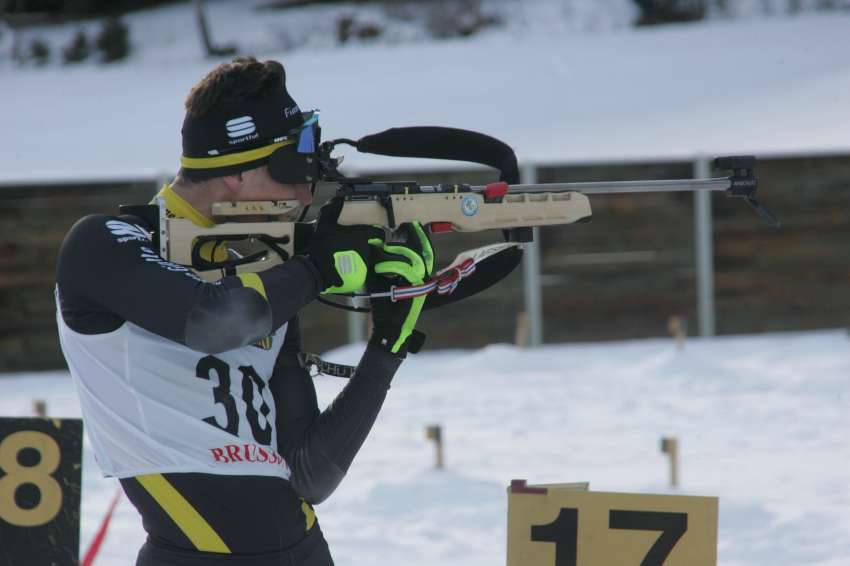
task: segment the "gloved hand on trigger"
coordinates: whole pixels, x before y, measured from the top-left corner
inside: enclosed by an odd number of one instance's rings
[[[403,227],[407,237],[405,244],[387,244],[379,240],[370,241],[380,250],[372,272],[367,280],[367,287],[370,292],[386,292],[394,285],[418,285],[430,278],[434,267],[434,253],[429,239],[420,223],[414,222]],[[369,342],[395,354],[405,353],[411,345],[409,341],[422,310],[427,296],[422,296],[409,299],[400,299],[395,302],[388,298],[372,299],[372,310],[373,332]],[[417,351],[421,343],[412,351]]]
[[[310,240],[306,253],[319,272],[322,280],[323,294],[348,293],[356,291],[364,286],[374,248],[368,242],[373,241],[383,242],[383,232],[380,228],[363,226],[339,226],[337,221],[343,205],[343,200],[337,196],[322,207],[315,231]]]

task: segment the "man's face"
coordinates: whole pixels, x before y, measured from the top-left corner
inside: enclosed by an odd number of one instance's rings
[[[281,184],[270,177],[267,165],[258,168],[249,170],[242,173],[243,183],[239,190],[238,199],[243,201],[280,200],[298,200],[301,204],[302,208],[312,203],[311,185],[307,183],[301,184]]]

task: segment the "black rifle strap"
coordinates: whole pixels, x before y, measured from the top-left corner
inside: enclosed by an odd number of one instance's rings
[[[407,127],[393,128],[377,133],[365,136],[356,142],[356,149],[361,152],[400,157],[411,157],[466,161],[494,167],[500,171],[500,181],[515,184],[519,182],[519,171],[516,155],[509,145],[496,138],[477,132],[454,128],[426,126],[428,127]]]

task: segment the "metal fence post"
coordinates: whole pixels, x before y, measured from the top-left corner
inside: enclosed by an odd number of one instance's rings
[[[713,233],[711,192],[707,191],[694,191],[695,213],[695,250],[696,256],[698,315],[699,333],[703,337],[715,335],[714,273],[713,254]],[[703,156],[698,156],[694,162],[694,177],[703,179],[710,178],[711,168],[709,159]]]
[[[540,230],[536,226],[533,230],[534,242],[524,245],[523,268],[523,281],[525,310],[528,322],[528,338],[527,345],[532,348],[543,344],[543,327],[542,294],[540,271]],[[526,164],[521,169],[521,183],[526,184],[537,184],[537,167],[532,164]]]

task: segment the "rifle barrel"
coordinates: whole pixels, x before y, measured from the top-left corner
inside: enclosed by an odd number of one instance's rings
[[[729,177],[706,179],[649,180],[641,181],[580,182],[564,183],[522,184],[510,185],[508,192],[512,194],[523,193],[560,192],[574,191],[589,194],[645,193],[652,192],[677,192],[702,190],[717,191],[728,190],[733,184]],[[483,192],[487,186],[473,186],[469,188],[475,192]]]

